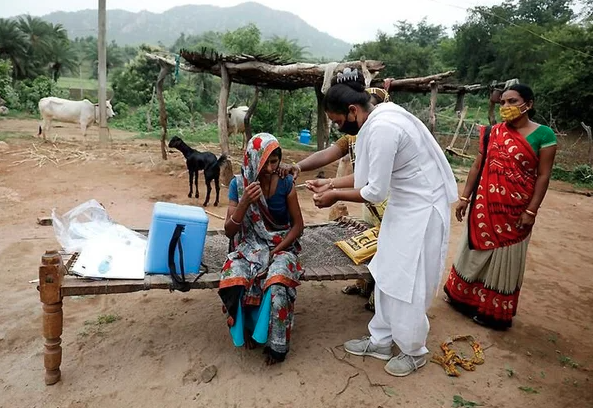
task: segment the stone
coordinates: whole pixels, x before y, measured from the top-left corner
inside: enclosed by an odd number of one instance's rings
[[[201,375],[202,382],[207,383],[209,383],[216,376],[217,372],[217,367],[214,365],[209,365],[202,370]]]

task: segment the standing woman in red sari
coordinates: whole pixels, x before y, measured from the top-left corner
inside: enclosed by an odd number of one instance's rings
[[[456,219],[461,222],[467,213],[467,231],[463,235],[457,255],[444,288],[446,295],[445,300],[461,312],[470,316],[476,323],[503,330],[512,326],[512,319],[516,313],[525,267],[526,253],[533,226],[536,221],[538,211],[547,191],[557,147],[556,137],[552,129],[531,120],[535,113],[533,92],[527,85],[517,84],[510,87],[502,94],[500,102],[500,114],[504,122],[482,130],[480,140],[480,150],[470,170],[467,181],[456,210]]]

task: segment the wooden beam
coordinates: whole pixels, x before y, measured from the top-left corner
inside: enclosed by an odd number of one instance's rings
[[[99,138],[100,144],[105,145],[109,143],[109,133],[107,127],[106,104],[106,20],[106,0],[99,0],[98,5],[98,39],[97,43],[98,49],[98,82],[99,124]]]
[[[157,80],[156,84],[156,88],[157,96],[159,104],[159,121],[161,128],[161,151],[163,160],[167,160],[167,124],[168,120],[165,102],[163,92],[164,81],[166,77],[169,72],[169,66],[163,62],[159,62],[160,67],[160,71]]]
[[[432,85],[433,81],[438,82],[453,75],[456,71],[449,71],[437,74],[424,77],[410,78],[396,79],[390,78],[384,81],[389,81],[389,87],[388,91],[394,91],[398,88],[409,86],[419,85],[423,84],[427,85],[428,84]]]
[[[431,133],[434,135],[436,134],[436,107],[438,91],[438,84],[434,79],[430,84],[431,89],[430,108],[430,112],[429,121]]]
[[[323,106],[323,100],[324,96],[321,90],[321,84],[315,85],[315,90],[317,102],[317,127],[316,131],[317,143],[317,150],[320,151],[324,149],[327,138],[328,140],[329,134],[328,119]]]

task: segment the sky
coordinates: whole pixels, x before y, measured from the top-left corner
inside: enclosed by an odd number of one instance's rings
[[[500,0],[373,0],[368,2],[359,0],[258,0],[259,3],[274,9],[291,12],[297,15],[314,27],[335,37],[351,43],[357,43],[373,40],[378,30],[389,33],[393,32],[393,24],[400,20],[416,23],[425,17],[430,24],[439,24],[449,27],[458,22],[462,22],[466,16],[465,9],[480,5],[489,6],[503,2]],[[10,17],[21,14],[40,16],[56,11],[75,11],[83,9],[97,9],[99,0],[54,0],[50,1],[28,0],[0,0],[0,17]],[[107,0],[107,9],[121,9],[135,12],[143,10],[159,13],[176,6],[190,4],[215,4],[221,7],[235,6],[246,1],[220,0],[201,1],[189,0]],[[365,3],[371,5],[371,9],[364,10]],[[360,17],[368,15],[373,17]]]

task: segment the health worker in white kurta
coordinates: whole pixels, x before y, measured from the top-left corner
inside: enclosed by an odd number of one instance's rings
[[[375,314],[368,326],[370,336],[344,343],[345,351],[355,355],[373,357],[388,361],[385,370],[394,376],[406,376],[426,364],[426,342],[429,330],[429,323],[426,313],[436,293],[445,264],[450,226],[450,205],[458,200],[457,187],[453,173],[442,150],[424,124],[413,115],[394,103],[385,103],[375,107],[370,104],[362,75],[355,70],[346,70],[335,78],[324,99],[324,110],[345,134],[357,134],[355,173],[324,185],[315,180],[307,181],[308,188],[315,192],[313,198],[318,208],[328,207],[338,201],[379,203],[389,197],[379,233],[377,252],[368,266],[375,281]],[[398,346],[400,353],[393,358],[392,341]]]

